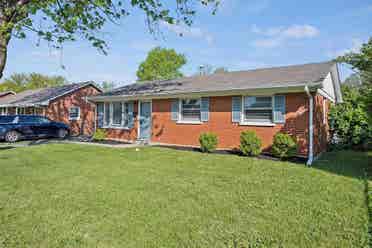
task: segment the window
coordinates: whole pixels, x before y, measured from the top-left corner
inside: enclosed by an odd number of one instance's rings
[[[272,115],[273,115],[272,110],[272,97],[270,96],[248,96],[244,98],[244,122],[272,123],[273,120]]]
[[[107,102],[105,103],[101,103],[97,104],[97,118],[99,127],[108,128],[129,128],[133,121],[131,117],[133,112],[133,102]]]
[[[200,122],[201,108],[201,100],[199,99],[182,99],[181,104],[181,119],[182,121],[191,122]]]
[[[112,124],[116,126],[118,126],[122,125],[122,103],[118,102],[116,102],[112,104],[113,106],[113,119]]]
[[[69,120],[79,120],[80,118],[80,108],[78,107],[71,107],[69,110]]]
[[[0,107],[0,115],[7,115],[7,108],[5,107]]]
[[[18,118],[13,116],[0,116],[0,124],[14,123],[17,123],[18,122]],[[15,122],[15,119],[17,119],[17,121]]]
[[[19,121],[21,123],[39,123],[36,117],[30,116],[20,116]]]
[[[17,108],[17,114],[20,115],[25,115],[26,113],[26,108],[24,107],[21,107]]]

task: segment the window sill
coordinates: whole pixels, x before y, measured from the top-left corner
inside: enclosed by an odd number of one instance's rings
[[[204,122],[198,121],[177,121],[177,124],[184,124],[195,125],[199,125],[203,123]]]
[[[100,127],[98,128],[107,129],[118,129],[124,130],[128,130],[132,129],[128,127],[116,126],[102,126],[104,127]]]
[[[272,127],[276,125],[275,123],[270,123],[254,122],[240,122],[239,125],[242,126],[261,126]]]

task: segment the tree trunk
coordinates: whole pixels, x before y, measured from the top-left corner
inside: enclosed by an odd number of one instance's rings
[[[4,71],[7,59],[8,44],[9,44],[10,39],[11,35],[10,34],[6,34],[0,33],[0,80],[3,76],[3,71]]]

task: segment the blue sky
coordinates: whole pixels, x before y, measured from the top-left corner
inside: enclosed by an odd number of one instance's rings
[[[5,71],[5,77],[15,72],[36,72],[52,75],[63,75],[71,82],[93,80],[97,82],[106,81],[112,81],[119,85],[127,84],[135,81],[137,67],[145,58],[148,51],[155,46],[173,48],[177,51],[186,55],[188,62],[182,69],[185,75],[190,75],[196,72],[199,65],[208,64],[216,67],[223,66],[231,70],[242,70],[274,66],[325,61],[351,50],[357,51],[361,44],[367,41],[372,34],[372,2],[357,0],[352,1],[342,0],[285,1],[261,0],[223,0],[216,16],[211,15],[211,11],[205,8],[197,7],[198,12],[192,27],[164,25],[160,24],[161,35],[153,36],[148,32],[143,15],[136,10],[118,26],[110,24],[104,30],[104,36],[110,48],[108,56],[101,55],[86,41],[81,41],[65,44],[63,52],[57,51],[49,48],[48,43],[41,41],[40,46],[36,46],[38,39],[31,34],[24,40],[11,40],[8,62]],[[179,32],[183,32],[183,37],[178,36]]]

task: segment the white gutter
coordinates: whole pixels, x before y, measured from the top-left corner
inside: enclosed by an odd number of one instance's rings
[[[313,102],[313,97],[310,92],[308,86],[305,86],[305,91],[308,96],[309,100],[309,143],[308,154],[308,158],[307,165],[310,166],[313,162],[313,137],[314,133],[313,126],[313,107],[314,109]]]

